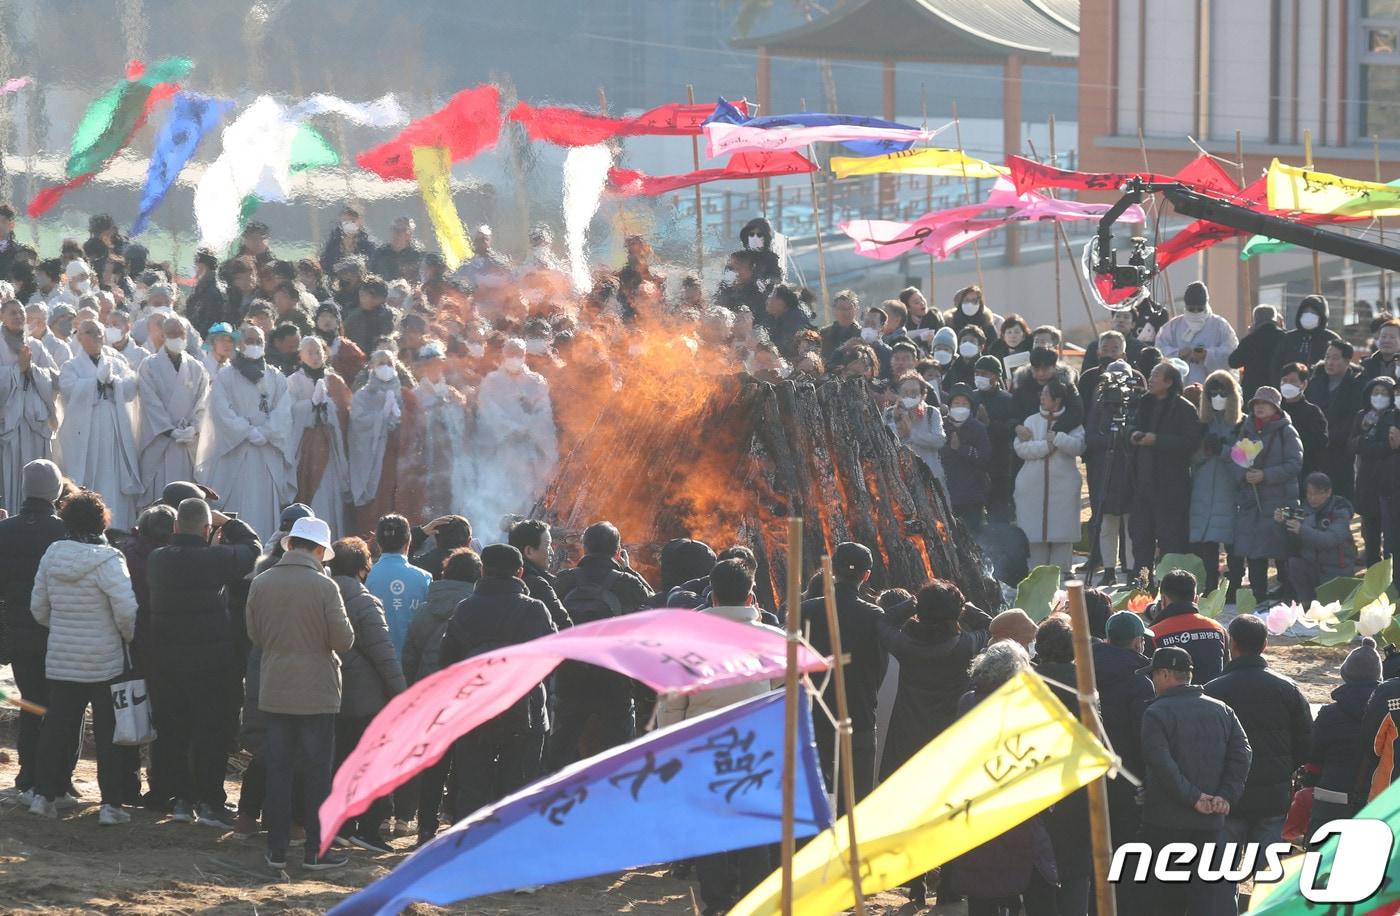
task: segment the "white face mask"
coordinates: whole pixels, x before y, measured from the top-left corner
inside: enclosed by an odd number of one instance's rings
[[[1377,410],[1384,410],[1391,406],[1391,398],[1384,394],[1377,393],[1371,396],[1370,401],[1373,408]]]
[[[933,359],[940,365],[947,365],[952,362],[953,357],[952,353],[946,350],[941,349],[933,350]]]
[[[959,346],[959,354],[965,358],[970,359],[978,355],[980,351],[979,347],[974,341],[964,341]]]
[[[1320,323],[1319,317],[1314,313],[1310,311],[1301,314],[1298,318],[1298,323],[1301,328],[1307,330],[1312,330],[1317,328]]]
[[[84,279],[73,284],[74,291],[79,295],[85,295],[91,292],[91,281]]]
[[[724,285],[732,285],[737,282],[737,272],[732,269],[727,269],[723,271],[721,283]]]
[[[533,355],[544,355],[548,350],[548,342],[542,339],[530,339],[526,341],[526,349],[528,354]]]
[[[247,359],[254,360],[259,360],[263,358],[264,353],[264,349],[263,345],[257,344],[248,344],[243,347],[243,354]]]
[[[1226,409],[1228,402],[1228,397],[1218,395],[1212,396],[1210,402],[1213,409],[1217,411],[1222,411]]]
[[[950,418],[955,422],[960,423],[964,422],[970,417],[971,411],[970,407],[960,406],[950,408],[949,413]]]
[[[1292,400],[1296,398],[1303,392],[1299,386],[1285,383],[1280,386],[1280,391],[1284,399],[1288,400]]]
[[[104,328],[104,338],[108,344],[115,344],[122,340],[125,335],[121,329],[116,327],[108,326]]]
[[[388,382],[396,378],[397,374],[395,368],[389,364],[380,364],[374,368],[374,374],[377,379],[381,381]]]
[[[353,235],[357,233],[360,228],[356,222],[347,220],[342,222],[340,225],[343,233],[347,235]]]
[[[971,317],[977,315],[981,307],[980,301],[964,301],[961,305],[961,309],[964,315]]]
[[[473,358],[481,358],[485,352],[485,346],[480,343],[466,343],[466,349],[469,355]]]
[[[165,349],[169,352],[175,354],[183,353],[186,349],[187,341],[185,337],[167,337],[164,343]]]
[[[1148,324],[1138,331],[1137,336],[1139,341],[1143,343],[1151,343],[1155,340],[1156,328],[1150,324]]]
[[[900,404],[906,409],[914,409],[921,403],[922,399],[917,397],[900,397]]]
[[[520,357],[507,357],[502,362],[502,366],[508,373],[519,373],[524,368],[524,360]]]
[[[974,384],[977,389],[982,391],[989,390],[992,386],[992,379],[979,375],[974,377]]]
[[[763,248],[764,244],[762,236],[758,234],[750,234],[747,239],[747,248],[750,250],[760,250]]]
[[[879,332],[877,329],[867,327],[862,329],[860,334],[862,341],[869,343],[876,341],[879,336]]]

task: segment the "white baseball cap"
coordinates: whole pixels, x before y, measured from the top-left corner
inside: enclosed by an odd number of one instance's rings
[[[289,549],[289,540],[295,538],[313,542],[322,548],[321,558],[324,562],[332,553],[332,547],[333,541],[329,527],[326,521],[312,517],[305,517],[297,520],[288,534],[283,537],[282,544],[284,550]]]

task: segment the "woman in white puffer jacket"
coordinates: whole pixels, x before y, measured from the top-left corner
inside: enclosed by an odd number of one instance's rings
[[[52,544],[41,559],[34,583],[30,609],[37,622],[49,628],[46,661],[48,708],[40,734],[38,779],[31,813],[52,818],[57,816],[55,801],[70,783],[85,709],[91,704],[102,805],[99,822],[105,825],[129,822],[131,816],[122,810],[122,750],[112,744],[115,720],[109,686],[125,672],[125,649],[134,636],[137,603],[122,552],[106,543],[105,533],[111,515],[97,492],[83,490],[64,501],[60,514],[70,538]]]

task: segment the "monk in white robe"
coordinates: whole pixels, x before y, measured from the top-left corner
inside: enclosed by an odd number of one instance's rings
[[[41,302],[37,303],[31,301],[25,310],[26,321],[28,326],[29,335],[36,339],[45,350],[54,366],[60,367],[75,355],[66,342],[61,340],[53,334],[49,326],[50,307]]]
[[[212,381],[220,369],[229,364],[235,351],[234,331],[232,326],[224,321],[209,327],[205,343],[202,348],[204,365]]]
[[[104,320],[104,335],[106,343],[124,359],[133,371],[139,370],[141,363],[152,354],[134,341],[131,335],[131,321],[130,314],[124,310],[114,308],[109,311]]]
[[[222,510],[236,512],[265,540],[276,534],[282,509],[291,502],[294,448],[291,432],[291,404],[285,376],[269,366],[264,359],[265,345],[262,330],[248,325],[241,330],[240,349],[228,366],[222,368],[212,383],[204,431],[201,437],[197,478],[220,494]]]
[[[18,300],[10,299],[0,304],[0,483],[3,506],[11,515],[17,514],[22,502],[22,468],[34,459],[52,459],[54,450],[54,437],[59,414],[57,401],[59,370],[40,341],[26,334],[25,312]]]
[[[350,534],[346,509],[350,488],[349,467],[346,455],[344,429],[348,420],[351,395],[348,385],[327,363],[326,347],[318,337],[305,337],[299,345],[300,368],[288,377],[288,389],[292,404],[292,434],[295,441],[296,471],[295,501],[310,506],[317,517],[327,522],[335,538]]]
[[[503,345],[501,366],[484,377],[478,394],[476,442],[477,465],[476,514],[472,514],[493,537],[505,514],[527,514],[551,479],[558,460],[558,441],[548,383],[543,377],[525,367],[525,341],[513,337]]]
[[[417,351],[414,371],[419,384],[411,391],[414,405],[412,432],[407,443],[412,458],[410,474],[421,483],[421,506],[402,506],[412,517],[429,519],[447,515],[467,515],[467,503],[475,487],[475,464],[470,448],[471,432],[475,420],[472,408],[475,392],[469,388],[463,393],[446,381],[446,347],[440,340],[427,340]]]
[[[393,354],[386,350],[377,350],[371,355],[367,382],[353,395],[348,442],[351,497],[356,510],[356,525],[359,532],[370,532],[380,517],[397,511],[400,482],[399,468],[400,432],[405,406],[405,390],[401,385]]]
[[[166,485],[175,481],[194,480],[199,437],[203,427],[209,390],[208,376],[199,357],[186,352],[187,339],[184,324],[175,317],[166,320],[162,350],[143,362],[137,371],[140,397],[139,462],[146,503],[158,502]]]
[[[83,353],[69,360],[60,371],[59,386],[63,404],[63,419],[58,433],[64,473],[78,484],[99,493],[111,512],[111,528],[129,531],[135,520],[136,500],[143,490],[133,429],[132,404],[138,393],[137,376],[116,352],[103,344],[103,327],[92,319],[81,323],[75,336]]]

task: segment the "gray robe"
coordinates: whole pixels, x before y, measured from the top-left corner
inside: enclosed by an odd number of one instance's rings
[[[432,518],[448,514],[468,515],[467,500],[476,487],[476,470],[470,445],[474,414],[462,394],[445,383],[439,389],[425,379],[411,392],[417,407],[417,436],[422,437],[414,445],[422,456],[421,471],[423,475],[424,495],[423,518]]]
[[[139,370],[142,363],[152,355],[150,351],[136,343],[133,338],[128,337],[125,349],[111,348],[126,361],[133,371]]]
[[[285,376],[269,365],[257,384],[246,379],[232,362],[221,369],[211,385],[204,429],[201,434],[197,472],[200,481],[214,488],[220,494],[222,510],[236,512],[266,541],[278,531],[281,510],[290,502],[294,469],[294,445],[291,432],[291,405]],[[252,428],[260,429],[267,442],[256,446],[249,438]]]
[[[384,383],[372,377],[370,381],[354,393],[350,412],[349,459],[351,498],[354,505],[363,506],[372,503],[378,494],[390,433],[399,427],[402,420],[404,394],[398,378]]]
[[[66,475],[80,485],[99,492],[111,513],[111,528],[129,530],[135,522],[136,498],[143,492],[133,426],[133,404],[138,392],[137,376],[117,352],[104,345],[96,365],[86,353],[69,360],[60,370],[59,383],[64,409],[59,434],[61,465]],[[99,369],[110,364],[112,372],[109,384],[98,384]]]
[[[55,431],[58,425],[57,395],[59,370],[40,341],[25,334],[24,343],[31,348],[31,370],[26,376],[19,371],[19,357],[0,339],[0,483],[3,505],[13,516],[22,504],[22,468],[31,460],[53,458]]]
[[[503,369],[496,369],[485,377],[479,389],[476,432],[478,484],[473,495],[473,519],[481,518],[486,529],[493,532],[505,514],[527,514],[551,479],[558,460],[558,442],[548,383],[540,374],[527,370],[514,375]]]
[[[204,423],[209,388],[208,377],[200,360],[189,354],[182,355],[178,372],[168,352],[163,349],[160,353],[142,362],[137,372],[140,396],[139,453],[140,472],[147,504],[157,501],[166,485],[175,481],[190,481],[194,479],[199,435]],[[181,443],[171,435],[178,429],[192,429],[196,438]]]
[[[291,433],[294,443],[292,450],[299,467],[303,457],[299,448],[307,431],[321,424],[329,427],[331,447],[329,460],[323,470],[320,482],[309,504],[316,517],[326,521],[334,537],[340,537],[349,533],[345,511],[346,498],[350,488],[349,468],[345,452],[344,438],[338,407],[325,390],[324,379],[319,384],[326,398],[321,410],[311,400],[319,385],[299,369],[288,378],[287,386],[291,403]]]

